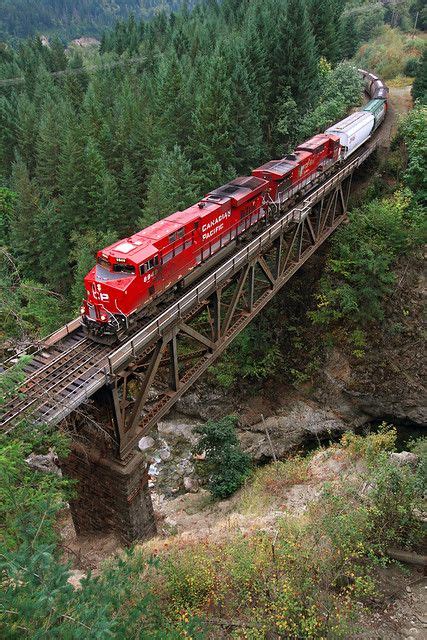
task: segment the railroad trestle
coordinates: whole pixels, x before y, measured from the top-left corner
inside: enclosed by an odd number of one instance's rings
[[[110,391],[118,458],[125,461],[141,437],[170,410],[179,397],[183,395],[275,295],[278,291],[345,219],[353,171],[343,169],[343,175],[335,176],[313,195],[284,215],[215,273],[208,286],[201,291],[194,290],[192,307],[184,311],[179,305],[172,319],[165,318],[154,326],[156,336],[147,343],[137,336],[115,352],[109,360],[108,387]]]

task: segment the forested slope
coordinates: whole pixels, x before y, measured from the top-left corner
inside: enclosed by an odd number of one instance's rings
[[[86,35],[98,35],[108,26],[113,24],[117,19],[126,18],[132,13],[139,17],[148,17],[158,10],[177,10],[181,4],[180,0],[75,0],[71,2],[67,0],[0,0],[0,39],[10,39],[23,38],[40,33],[45,34],[56,34],[66,39]]]

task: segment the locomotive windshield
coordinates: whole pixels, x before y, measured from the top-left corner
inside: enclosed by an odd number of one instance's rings
[[[98,257],[97,262],[102,268],[115,273],[120,273],[135,274],[135,267],[132,265],[123,263],[111,264],[109,261],[102,257]]]
[[[134,274],[135,272],[135,268],[133,265],[125,264],[114,264],[113,266],[113,270],[114,272],[125,273]]]

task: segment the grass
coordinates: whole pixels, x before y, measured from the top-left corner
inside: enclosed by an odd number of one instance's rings
[[[285,493],[290,486],[307,482],[309,475],[308,469],[310,457],[303,457],[298,455],[290,458],[284,461],[279,461],[260,468],[256,471],[253,478],[246,485],[242,491],[240,498],[236,506],[236,510],[245,514],[260,515],[265,513],[272,508],[272,503],[276,502],[279,505]]]
[[[397,75],[395,78],[387,80],[387,83],[390,88],[404,88],[410,85],[412,85],[414,78],[412,77],[407,76],[403,75]]]

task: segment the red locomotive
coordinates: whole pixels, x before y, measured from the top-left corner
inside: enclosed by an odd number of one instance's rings
[[[210,193],[198,203],[181,212],[177,212],[124,240],[119,241],[98,252],[96,265],[85,278],[86,298],[81,309],[84,324],[92,335],[103,342],[110,342],[118,337],[143,314],[145,306],[178,284],[185,287],[195,279],[191,272],[197,267],[197,276],[234,249],[236,238],[267,215],[266,196],[268,192],[268,181],[254,176],[238,178]]]
[[[147,306],[175,287],[186,287],[229,253],[233,253],[237,240],[251,227],[266,219],[275,208],[269,205],[280,205],[312,188],[336,162],[346,158],[368,139],[376,126],[374,116],[366,112],[359,112],[333,126],[332,131],[317,135],[297,147],[294,153],[277,160],[273,160],[254,170],[251,177],[240,177],[213,191],[197,203],[185,210],[174,213],[137,233],[98,252],[96,264],[85,278],[86,297],[81,308],[82,320],[89,334],[96,340],[109,343],[116,341],[139,319],[146,313]],[[370,75],[365,72],[365,86],[372,83]],[[375,85],[377,91],[378,78]]]

